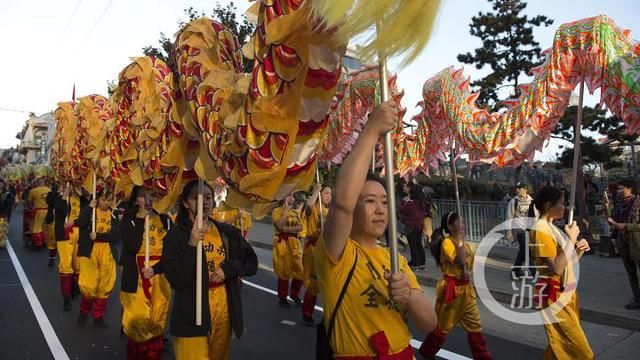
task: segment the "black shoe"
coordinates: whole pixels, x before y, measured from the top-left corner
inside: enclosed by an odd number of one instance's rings
[[[88,315],[87,313],[83,313],[81,312],[78,317],[78,318],[77,322],[81,325],[83,325],[87,323]]]
[[[48,266],[50,267],[54,266],[55,262],[55,257],[50,257],[48,262]]]
[[[279,302],[280,307],[285,308],[290,308],[292,307],[289,301],[285,299],[280,299]]]
[[[316,325],[312,317],[303,316],[303,324],[308,327],[314,327]]]
[[[104,318],[105,317],[95,318],[93,324],[95,327],[104,328],[108,327],[108,325],[105,321]]]
[[[64,299],[63,308],[64,311],[68,311],[72,310],[72,306],[71,299]]]
[[[629,310],[635,310],[640,309],[640,301],[635,300],[625,305],[625,308]]]
[[[297,307],[298,307],[302,306],[303,302],[302,301],[299,297],[295,297],[291,296],[291,298]]]

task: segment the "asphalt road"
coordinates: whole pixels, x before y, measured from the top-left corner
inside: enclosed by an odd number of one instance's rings
[[[120,306],[118,296],[119,280],[109,300],[106,319],[110,326],[104,329],[94,327],[90,321],[82,327],[76,322],[79,311],[79,299],[74,300],[72,312],[63,312],[57,267],[47,267],[47,251],[33,252],[23,246],[21,235],[21,212],[15,211],[10,228],[10,243],[35,295],[28,298],[29,289],[22,284],[19,278],[16,265],[9,256],[10,250],[0,250],[0,359],[54,359],[51,348],[55,350],[56,340],[63,346],[57,354],[67,355],[69,359],[126,359],[126,340],[120,336]],[[256,276],[246,279],[249,283],[243,287],[246,333],[241,339],[234,339],[232,345],[232,359],[314,359],[315,329],[302,325],[300,308],[281,309],[273,292],[276,282],[275,274],[261,268]],[[487,335],[488,346],[496,359],[541,359],[542,351],[538,348],[525,345],[504,338]],[[466,334],[457,328],[449,337],[441,359],[464,359],[471,357],[466,340]],[[167,349],[164,358],[169,359],[173,358],[171,350]],[[414,339],[420,342],[424,336],[414,332]],[[44,312],[37,317],[37,312],[38,302]],[[316,311],[315,317],[318,321],[322,316],[321,311]],[[47,323],[50,323],[52,331],[47,331]]]

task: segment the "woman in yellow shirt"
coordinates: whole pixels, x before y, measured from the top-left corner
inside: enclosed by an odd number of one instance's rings
[[[179,201],[180,208],[176,220],[176,226],[167,234],[163,251],[163,267],[174,292],[171,313],[170,332],[174,337],[174,351],[176,360],[228,359],[230,355],[232,332],[238,339],[244,334],[244,328],[240,278],[253,275],[257,272],[258,263],[256,254],[237,228],[227,224],[219,223],[208,217],[204,218],[202,230],[198,228],[196,219],[198,194],[197,180],[186,184]],[[202,257],[202,326],[195,326],[196,313],[195,309],[197,248],[199,241],[202,241],[203,252]],[[213,206],[213,196],[211,188],[206,185],[203,194],[203,206],[204,214],[209,214]]]
[[[460,325],[467,333],[467,338],[474,360],[487,360],[492,359],[482,332],[481,322],[477,304],[475,290],[470,280],[470,272],[473,266],[474,251],[466,242],[464,231],[457,213],[450,212],[442,216],[440,228],[434,231],[431,246],[432,253],[443,275],[436,288],[437,299],[435,309],[438,316],[438,326],[425,339],[420,349],[420,353],[427,358],[434,358],[445,342],[447,336],[455,325]]]
[[[85,324],[91,311],[96,326],[103,327],[107,326],[104,320],[108,298],[112,291],[117,277],[113,243],[119,242],[118,221],[111,208],[113,204],[113,197],[110,191],[104,189],[97,192],[97,200],[92,200],[90,204],[82,209],[78,221],[80,232],[78,248],[78,254],[81,271],[79,279],[79,287],[81,295],[80,314],[78,320],[80,324]],[[96,217],[95,232],[92,232],[92,212],[95,208]]]
[[[556,359],[593,359],[594,355],[582,328],[580,322],[576,285],[576,280],[573,274],[573,265],[589,248],[588,242],[583,239],[578,241],[579,229],[575,222],[569,226],[565,226],[565,232],[569,239],[562,249],[563,237],[560,231],[551,223],[555,220],[563,218],[565,213],[565,203],[562,191],[552,187],[544,187],[536,194],[535,205],[540,213],[540,217],[531,233],[533,251],[535,255],[535,262],[539,272],[535,296],[537,305],[544,309],[542,313],[549,344],[542,358],[549,360]],[[561,289],[563,273],[567,278],[566,287]],[[573,254],[570,259],[566,255]]]
[[[436,325],[436,316],[432,306],[428,301],[404,257],[399,256],[399,273],[390,274],[390,252],[377,244],[378,238],[384,234],[387,226],[387,191],[379,178],[367,175],[371,154],[380,137],[393,129],[397,122],[397,110],[391,100],[382,104],[375,109],[351,152],[345,160],[336,179],[334,195],[321,238],[314,254],[319,288],[324,302],[325,322],[329,344],[335,359],[414,359],[413,351],[409,343],[412,337],[407,324],[408,318],[423,334],[432,331]],[[340,293],[349,278],[345,293],[337,312],[336,306]]]
[[[306,220],[306,236],[302,258],[304,279],[305,292],[302,310],[304,324],[308,326],[314,326],[313,314],[318,292],[317,280],[314,262],[314,252],[323,226],[322,222],[326,220],[331,199],[332,189],[329,185],[316,184],[313,192],[307,201],[305,208]]]
[[[127,348],[127,359],[161,359],[164,345],[163,336],[167,321],[171,291],[169,283],[163,273],[162,260],[162,253],[165,241],[165,235],[172,227],[170,219],[165,215],[155,213],[152,207],[152,202],[143,187],[135,186],[132,191],[128,203],[128,210],[120,222],[121,238],[123,243],[121,260],[122,268],[120,284],[120,301],[123,310],[121,322],[122,330],[128,339]],[[145,224],[147,216],[149,223],[149,263],[145,265],[146,251]]]
[[[296,209],[295,197],[290,195],[283,200],[282,206],[273,210],[272,217],[274,228],[272,259],[274,271],[278,277],[278,294],[280,307],[288,308],[292,306],[287,299],[288,294],[297,306],[303,305],[299,295],[303,283],[303,273],[301,243],[300,238],[304,238],[306,234],[305,229],[305,220],[303,216],[301,207]]]

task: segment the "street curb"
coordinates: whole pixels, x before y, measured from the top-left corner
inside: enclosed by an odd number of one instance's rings
[[[627,317],[620,315],[607,313],[597,310],[581,307],[580,308],[580,319],[584,321],[591,322],[598,324],[623,328],[635,331],[640,331],[640,320]],[[420,284],[428,287],[435,288],[440,278],[431,277],[416,271],[416,276]],[[513,294],[506,292],[492,289],[490,292],[497,301],[504,304],[510,304],[513,296]],[[248,240],[251,245],[258,248],[271,251],[273,247],[272,245],[252,240]]]

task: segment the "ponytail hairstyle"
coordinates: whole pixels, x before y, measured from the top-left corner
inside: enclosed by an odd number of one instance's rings
[[[457,221],[459,216],[456,212],[451,211],[443,215],[441,219],[441,226],[434,231],[432,236],[432,240],[430,243],[430,250],[433,256],[436,261],[437,266],[440,267],[440,259],[442,243],[445,238],[452,235],[450,230],[451,226]]]
[[[137,198],[142,195],[143,195],[145,190],[144,187],[140,186],[134,186],[128,200],[126,202],[126,214],[132,217],[135,217],[138,211]]]
[[[541,217],[547,213],[551,207],[555,205],[561,200],[564,195],[562,191],[554,187],[546,186],[539,190],[535,197],[534,202],[535,206],[539,212]]]
[[[187,208],[183,204],[183,202],[187,201],[190,195],[194,188],[198,189],[197,188],[198,184],[198,179],[194,179],[187,183],[183,188],[181,194],[178,199],[177,204],[178,210],[176,218],[176,224],[183,223],[188,223],[192,221],[189,218],[189,212]],[[211,186],[204,180],[204,186],[209,188],[213,195],[213,190]]]

